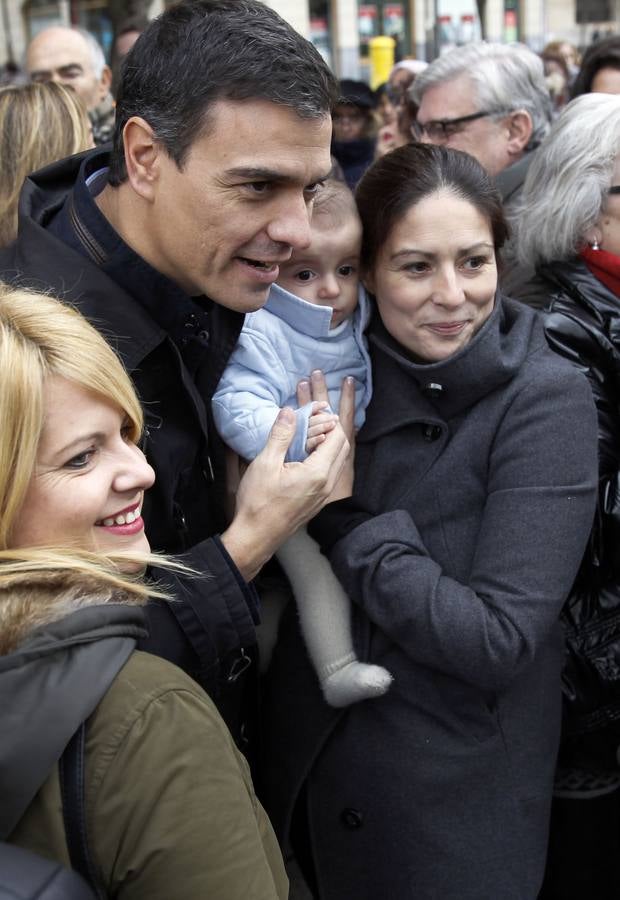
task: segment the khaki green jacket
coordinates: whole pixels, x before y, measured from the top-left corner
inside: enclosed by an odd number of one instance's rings
[[[255,796],[248,767],[210,698],[186,674],[160,658],[136,651],[117,675],[87,726],[85,797],[89,844],[109,896],[123,900],[281,900],[288,897],[288,883],[279,848],[266,814]],[[56,766],[11,835],[10,841],[68,864],[57,768]]]

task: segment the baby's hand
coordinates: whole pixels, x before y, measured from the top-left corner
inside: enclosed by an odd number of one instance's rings
[[[307,441],[305,449],[308,454],[312,452],[317,446],[325,440],[325,435],[335,427],[338,421],[338,416],[330,412],[323,411],[329,408],[329,404],[324,401],[313,403],[310,417],[308,421]]]

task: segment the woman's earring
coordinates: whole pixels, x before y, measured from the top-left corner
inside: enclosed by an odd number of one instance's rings
[[[600,248],[599,243],[597,238],[595,237],[591,243],[590,244],[591,249],[597,252]]]

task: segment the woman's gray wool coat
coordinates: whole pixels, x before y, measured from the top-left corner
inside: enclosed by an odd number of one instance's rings
[[[597,417],[585,377],[549,350],[536,312],[500,298],[490,318],[465,348],[444,362],[419,366],[375,320],[370,334],[375,390],[357,446],[355,494],[361,507],[375,515],[337,541],[330,560],[354,603],[355,646],[361,658],[385,666],[395,677],[387,695],[338,711],[325,706],[292,615],[286,618],[271,669],[265,706],[264,800],[281,840],[287,840],[294,800],[305,782],[312,846],[322,900],[535,900],[542,880],[554,766],[559,736],[563,645],[557,617],[575,575],[592,525],[597,483]]]

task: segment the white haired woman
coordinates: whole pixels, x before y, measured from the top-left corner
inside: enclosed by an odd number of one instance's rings
[[[564,675],[564,726],[557,775],[546,891],[542,897],[582,898],[588,896],[603,900],[620,897],[620,768],[617,760],[620,741],[620,267],[620,96],[590,93],[568,104],[532,162],[524,188],[523,205],[518,217],[517,244],[521,261],[536,265],[536,276],[519,298],[545,311],[547,337],[551,347],[588,375],[598,412],[599,456],[599,506],[592,537],[564,614],[568,652]]]
[[[155,475],[137,445],[142,429],[142,412],[130,380],[110,347],[78,313],[45,296],[0,287],[0,676],[0,838],[65,864],[81,860],[62,815],[72,808],[59,784],[59,759],[85,719],[84,823],[90,852],[82,854],[83,869],[100,897],[121,897],[125,900],[199,900],[203,898],[281,900],[287,895],[287,882],[275,837],[252,788],[249,770],[210,699],[191,679],[167,661],[135,650],[136,639],[146,633],[142,605],[156,592],[139,578],[147,562],[153,561],[139,510]]]

